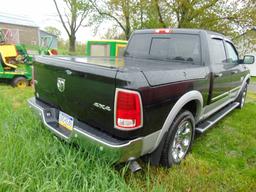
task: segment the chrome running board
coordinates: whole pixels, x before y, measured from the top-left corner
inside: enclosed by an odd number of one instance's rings
[[[228,105],[227,106],[216,113],[214,114],[204,121],[198,124],[196,128],[196,132],[203,133],[215,124],[229,113],[236,108],[239,104],[238,102],[233,102],[235,103],[232,103]]]

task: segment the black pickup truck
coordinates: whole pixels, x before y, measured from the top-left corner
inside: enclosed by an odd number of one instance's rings
[[[181,29],[151,29],[135,31],[130,39],[123,58],[95,57],[61,57],[39,56],[35,58],[34,71],[35,97],[29,99],[28,103],[41,117],[44,124],[57,135],[65,140],[78,142],[82,145],[95,147],[98,151],[116,158],[117,162],[133,161],[142,156],[149,160],[153,164],[161,164],[168,167],[179,162],[184,159],[191,146],[196,132],[203,133],[235,108],[243,108],[250,76],[248,69],[243,64],[253,63],[255,57],[247,56],[241,61],[232,42],[221,34],[203,30]]]

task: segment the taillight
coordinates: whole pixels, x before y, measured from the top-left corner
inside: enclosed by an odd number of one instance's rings
[[[114,122],[116,128],[124,130],[131,130],[136,129],[142,127],[143,123],[143,114],[142,103],[141,98],[139,93],[135,91],[126,90],[122,89],[118,89],[116,90],[115,101],[115,119],[114,117],[115,124]]]
[[[161,29],[157,29],[156,28],[155,33],[160,34],[167,34],[172,32],[173,31],[169,28],[163,28]]]

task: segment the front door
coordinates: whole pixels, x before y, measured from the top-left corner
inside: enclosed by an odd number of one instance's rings
[[[212,39],[212,48],[214,59],[213,57],[214,62],[212,66],[213,75],[212,92],[210,102],[213,103],[217,101],[222,100],[222,102],[229,100],[231,95],[234,97],[239,90],[240,87],[242,83],[242,77],[241,71],[243,70],[242,66],[238,64],[239,60],[238,55],[234,47],[230,42],[222,40],[223,39]]]

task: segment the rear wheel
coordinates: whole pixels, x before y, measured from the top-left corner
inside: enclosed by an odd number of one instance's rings
[[[195,128],[195,121],[193,116],[191,112],[190,112],[186,110],[185,111],[181,111],[172,124],[169,131],[163,148],[161,162],[163,166],[170,167],[175,164],[179,164],[186,156],[190,149],[194,138]]]
[[[239,96],[237,100],[237,102],[239,102],[238,108],[241,109],[243,108],[245,103],[247,92],[248,85],[246,82],[246,84],[242,90],[242,91]]]
[[[12,84],[13,87],[23,88],[27,87],[29,83],[27,79],[23,77],[17,77],[13,79]]]

